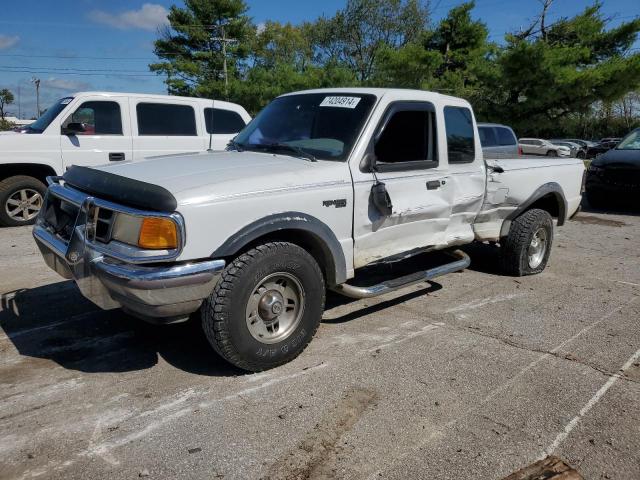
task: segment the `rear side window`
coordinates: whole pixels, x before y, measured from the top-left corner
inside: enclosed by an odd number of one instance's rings
[[[123,135],[122,122],[120,105],[116,102],[108,101],[89,101],[81,104],[79,108],[66,120],[63,126],[73,123],[81,123],[85,131],[77,132],[77,135]]]
[[[206,129],[208,134],[234,134],[240,132],[246,125],[241,116],[236,112],[229,110],[214,108],[205,108],[204,110]]]
[[[471,111],[467,108],[461,107],[445,107],[444,112],[448,151],[448,159],[449,163],[468,163],[473,162],[475,158],[474,133]]]
[[[501,127],[495,127],[498,143],[502,146],[515,145],[518,143],[513,132],[509,129]]]
[[[197,136],[195,112],[191,106],[183,105],[152,103],[139,103],[136,107],[138,122],[138,129],[139,135],[154,136]]]
[[[480,127],[478,128],[481,145],[483,147],[493,147],[498,145],[498,143],[495,132],[493,127]]]

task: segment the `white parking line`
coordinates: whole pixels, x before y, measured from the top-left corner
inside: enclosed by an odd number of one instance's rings
[[[595,393],[587,403],[571,421],[567,423],[562,432],[559,433],[553,443],[551,443],[539,458],[540,459],[546,458],[546,456],[551,455],[568,436],[571,432],[578,424],[583,417],[598,403],[607,392],[622,376],[631,366],[640,358],[640,348],[627,360],[620,370],[620,373],[617,373],[611,376],[607,382]]]
[[[502,294],[482,299],[477,299],[447,310],[446,309],[445,313],[452,313],[475,309],[482,307],[486,305],[498,303],[508,301],[514,298],[521,297],[527,295],[524,293],[518,293],[516,294]]]

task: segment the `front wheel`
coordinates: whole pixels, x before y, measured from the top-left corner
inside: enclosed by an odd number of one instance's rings
[[[545,269],[551,250],[553,238],[553,223],[552,218],[548,212],[538,209],[533,209],[527,211],[512,221],[507,237],[501,244],[501,260],[503,271],[509,275],[518,276],[533,275],[541,272]]]
[[[558,157],[558,155],[557,151],[553,150],[549,150],[546,155],[546,156],[551,157]]]
[[[213,293],[205,301],[201,310],[203,329],[214,350],[226,360],[242,369],[255,372],[272,368],[290,361],[299,355],[309,343],[319,326],[324,307],[325,291],[323,275],[315,259],[298,245],[282,242],[271,242],[259,246],[240,256],[228,265]]]
[[[0,182],[0,225],[5,226],[21,226],[33,224],[43,204],[43,201],[46,190],[46,186],[39,180],[29,176],[19,175],[6,178]]]

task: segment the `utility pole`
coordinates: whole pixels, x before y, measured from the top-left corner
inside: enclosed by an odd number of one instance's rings
[[[18,118],[20,119],[22,118],[21,111],[21,87],[19,83],[17,87],[18,93]]]
[[[36,87],[36,118],[40,118],[40,106],[39,95],[40,79],[33,77],[32,80]]]
[[[223,71],[225,86],[225,99],[229,100],[228,99],[228,78],[227,55],[227,44],[237,43],[239,41],[236,39],[226,37],[225,27],[226,23],[221,23],[219,26],[212,25],[212,29],[219,29],[220,33],[220,37],[212,37],[211,40],[221,42],[222,46],[223,62]]]

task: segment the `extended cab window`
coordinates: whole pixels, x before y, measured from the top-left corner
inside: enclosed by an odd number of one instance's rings
[[[142,136],[197,136],[195,113],[194,109],[190,106],[184,105],[153,103],[138,103],[136,108],[138,123],[138,133]]]
[[[229,110],[214,108],[205,108],[204,110],[206,129],[208,134],[234,134],[240,132],[246,125],[241,116],[236,112]]]
[[[81,104],[70,117],[65,120],[63,127],[68,127],[69,123],[80,124],[81,128],[74,131],[74,135],[122,135],[122,121],[120,105],[116,102],[110,101],[88,101]]]
[[[397,168],[403,165],[408,168],[415,168],[419,166],[426,168],[437,166],[436,153],[435,114],[429,104],[406,104],[406,106],[394,107],[375,144],[376,164],[384,170],[385,164],[395,164]],[[413,165],[419,161],[421,165]]]
[[[471,112],[468,108],[460,107],[444,107],[445,124],[447,139],[449,163],[469,163],[474,161],[475,157],[475,146],[473,122]]]

